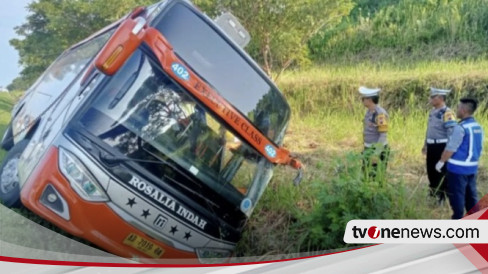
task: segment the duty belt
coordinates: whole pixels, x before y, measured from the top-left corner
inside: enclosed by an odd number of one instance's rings
[[[374,146],[376,144],[374,143],[364,143],[364,147],[369,148]],[[387,143],[383,144],[385,146],[388,144],[385,144]]]
[[[426,143],[429,144],[443,144],[448,142],[448,139],[447,138],[443,139],[432,139],[428,138],[427,140],[426,138]]]

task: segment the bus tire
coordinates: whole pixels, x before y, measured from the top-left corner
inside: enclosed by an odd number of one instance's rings
[[[5,206],[10,207],[21,207],[20,195],[19,176],[18,163],[21,155],[29,143],[29,139],[24,139],[18,143],[8,152],[3,161],[0,167],[0,200]]]

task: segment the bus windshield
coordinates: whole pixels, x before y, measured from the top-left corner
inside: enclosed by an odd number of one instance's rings
[[[281,143],[290,115],[290,108],[280,91],[266,80],[266,76],[258,73],[257,68],[222,37],[215,29],[183,3],[177,3],[172,6],[168,7],[167,11],[163,13],[162,17],[153,24],[163,35],[173,47],[175,52],[203,79],[209,83],[220,95],[233,105],[244,115],[266,136],[277,144]]]
[[[139,49],[129,58],[125,64],[98,93],[81,118],[81,125],[91,133],[101,139],[107,144],[129,158],[136,159],[144,159],[150,156],[165,161],[170,160],[199,182],[204,184],[236,206],[241,208],[247,215],[259,198],[271,177],[272,164],[253,149],[231,133],[226,126],[208,112],[206,108],[190,97],[188,92],[179,86],[163,72],[159,64]],[[163,179],[165,174],[159,174],[156,168],[149,168],[148,171]]]

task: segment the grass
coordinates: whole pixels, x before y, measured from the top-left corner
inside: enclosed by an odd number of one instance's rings
[[[285,140],[285,145],[300,153],[311,153],[318,147],[336,155],[348,150],[362,150],[362,120],[365,110],[360,101],[357,90],[360,85],[383,88],[380,104],[386,108],[390,115],[390,125],[389,140],[395,154],[392,169],[403,164],[413,167],[416,175],[422,167],[423,157],[420,153],[425,135],[428,112],[431,108],[428,104],[428,87],[433,86],[453,89],[453,94],[448,97],[448,104],[454,108],[458,98],[465,96],[476,96],[480,101],[480,109],[475,116],[486,129],[488,125],[487,105],[488,61],[470,62],[448,62],[420,63],[416,66],[401,66],[388,64],[381,66],[362,64],[355,66],[337,66],[323,67],[285,73],[280,80],[279,85],[284,92],[293,110],[291,126]]]
[[[375,195],[379,195],[382,205],[387,212],[380,216],[396,219],[449,219],[452,213],[449,206],[435,207],[428,199],[428,182],[425,169],[425,159],[421,152],[426,130],[429,108],[428,104],[428,86],[448,87],[454,90],[447,103],[453,105],[459,97],[468,95],[477,97],[481,102],[481,109],[476,115],[477,120],[488,130],[488,117],[486,108],[486,89],[488,78],[485,73],[488,66],[488,62],[449,62],[420,63],[416,65],[401,66],[389,64],[380,66],[364,64],[356,66],[327,66],[287,72],[280,78],[279,83],[293,110],[292,120],[284,142],[285,147],[298,154],[306,166],[304,181],[299,188],[294,188],[291,183],[294,173],[286,167],[278,167],[274,177],[250,220],[243,239],[239,244],[237,254],[244,256],[260,255],[267,258],[272,255],[284,257],[291,253],[334,249],[347,246],[342,241],[346,218],[371,218],[377,215],[378,208],[374,208]],[[359,164],[361,160],[357,157],[362,149],[362,121],[365,111],[357,94],[357,89],[360,85],[379,86],[385,89],[380,102],[390,113],[389,143],[392,149],[392,156],[387,173],[386,186],[358,185],[354,176],[344,176],[344,166]],[[478,177],[478,189],[480,198],[488,192],[488,167],[484,159]],[[370,204],[370,215],[363,215],[361,209],[355,208],[355,204]],[[325,226],[323,216],[331,215],[336,221]],[[358,187],[357,192],[347,188],[349,184]],[[335,196],[341,197],[341,201],[329,202]],[[485,149],[483,159],[488,157]],[[331,203],[335,206],[327,208]],[[363,195],[370,197],[363,199]]]
[[[488,23],[486,19],[488,2],[484,0],[421,1],[415,0],[398,0],[396,1],[385,1],[379,5],[378,9],[373,8],[373,3],[378,4],[378,1],[362,1],[366,6],[366,10],[357,12],[352,16],[345,18],[341,24],[334,28],[325,28],[309,42],[309,46],[315,60],[327,61],[334,60],[350,61],[359,60],[384,61],[389,60],[394,62],[400,60],[408,62],[424,60],[454,59],[459,60],[479,57],[486,54],[486,45],[487,35],[485,30]],[[368,7],[375,9],[372,13],[368,12]]]
[[[488,78],[485,74],[488,68],[488,61],[434,62],[403,66],[388,64],[377,66],[364,63],[357,66],[327,66],[310,68],[306,70],[285,72],[278,83],[291,105],[293,112],[292,120],[284,142],[286,148],[298,154],[306,167],[304,179],[300,187],[294,187],[292,181],[296,173],[289,168],[280,166],[275,169],[274,176],[248,223],[235,254],[239,256],[254,256],[256,260],[268,258],[285,258],[299,252],[311,252],[351,247],[341,242],[347,220],[358,218],[427,219],[449,219],[451,214],[450,206],[433,207],[427,198],[428,184],[424,168],[425,160],[420,151],[425,137],[428,108],[427,102],[429,86],[448,87],[454,90],[448,101],[452,105],[458,97],[466,95],[476,96],[483,101],[487,94]],[[392,156],[384,181],[362,181],[360,169],[362,144],[362,121],[365,110],[357,96],[358,85],[379,86],[383,88],[381,104],[388,110],[390,117],[389,143],[392,149]],[[5,128],[9,120],[9,110],[15,98],[0,93],[0,128]],[[483,160],[478,179],[478,188],[480,195],[488,193],[488,171],[486,160]],[[481,110],[476,116],[484,128],[488,130],[488,110]],[[488,158],[485,150],[483,158]]]
[[[391,84],[411,79],[423,80],[428,79],[430,82],[443,81],[455,82],[460,80],[465,81],[475,81],[478,79],[486,79],[486,74],[484,73],[488,67],[488,60],[477,60],[455,61],[452,60],[442,61],[417,62],[409,64],[401,63],[402,64],[392,63],[372,64],[368,62],[357,63],[353,65],[329,64],[325,64],[319,67],[310,67],[306,69],[295,71],[291,70],[284,72],[278,83],[282,87],[286,89],[290,85],[294,86],[299,85],[329,82],[331,84],[337,84],[346,81],[352,81],[351,86],[357,83],[386,84]]]

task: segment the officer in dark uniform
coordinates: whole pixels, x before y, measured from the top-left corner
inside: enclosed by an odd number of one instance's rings
[[[436,168],[439,172],[447,161],[448,195],[450,204],[453,211],[452,219],[459,219],[463,217],[464,213],[464,209],[475,212],[478,201],[476,186],[476,180],[479,162],[483,144],[484,136],[483,129],[472,116],[477,107],[477,100],[468,98],[461,99],[457,109],[457,116],[462,120],[454,128],[441,158],[436,165]]]
[[[436,171],[435,166],[441,157],[453,128],[457,123],[454,113],[451,109],[446,106],[445,101],[446,97],[450,90],[443,89],[431,88],[430,91],[430,103],[434,108],[430,111],[426,136],[422,152],[426,157],[426,164],[428,179],[429,179],[430,195],[437,198],[438,203],[440,204],[445,200],[447,187],[446,172],[445,166],[440,173]]]
[[[367,109],[363,122],[364,157],[363,166],[364,170],[369,170],[370,177],[374,178],[378,170],[378,164],[382,162],[382,167],[386,168],[389,154],[389,149],[387,140],[388,124],[389,116],[385,109],[384,109],[378,105],[380,89],[376,88],[373,89],[364,87],[360,87],[359,92],[361,95],[363,104]]]

